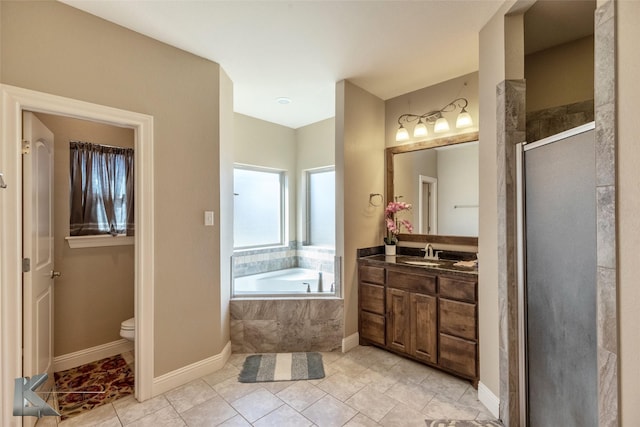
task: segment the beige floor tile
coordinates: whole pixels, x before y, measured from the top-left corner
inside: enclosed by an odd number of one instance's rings
[[[183,412],[218,395],[206,382],[201,379],[199,379],[165,393],[165,396],[178,413]]]
[[[440,419],[473,420],[478,416],[479,412],[477,409],[464,405],[440,395],[436,395],[423,409],[422,411],[427,417],[425,418]]]
[[[358,391],[362,389],[365,385],[356,380],[351,377],[339,373],[328,377],[317,385],[320,389],[330,394],[334,397],[342,401],[345,401]]]
[[[192,408],[182,413],[181,416],[189,427],[211,427],[216,426],[233,417],[239,414],[225,401],[225,400],[218,396],[215,397]]]
[[[270,392],[274,394],[276,394],[285,389],[296,382],[297,381],[275,381],[273,382],[262,382],[261,384],[262,388],[263,388]]]
[[[378,427],[381,425],[364,415],[360,413],[353,417],[350,421],[343,426],[347,427]]]
[[[356,375],[366,370],[368,365],[363,364],[357,359],[351,358],[346,356],[331,364],[325,368],[325,372],[329,375],[333,375],[337,373],[340,373],[352,375]]]
[[[276,394],[278,397],[297,411],[302,411],[326,395],[326,392],[325,392],[316,386],[311,384],[307,381],[298,381]]]
[[[455,377],[438,371],[433,373],[423,380],[421,384],[428,389],[449,399],[457,401],[463,396],[468,389],[472,387],[470,382]]]
[[[373,388],[377,391],[381,393],[385,392],[392,386],[398,382],[393,376],[386,375],[386,373],[378,372],[372,369],[366,369],[365,371],[354,374],[346,374],[349,376],[364,384],[365,384]]]
[[[113,402],[113,405],[118,416],[122,423],[127,424],[144,417],[161,409],[170,405],[170,404],[164,395],[161,395],[143,402],[139,402],[132,396],[127,397]]]
[[[239,383],[236,378],[229,378],[229,379],[217,384],[212,388],[228,402],[232,402],[238,399],[259,389],[262,389],[261,383]]]
[[[251,354],[243,353],[233,353],[229,358],[227,362],[241,369],[247,356]]]
[[[329,395],[327,395],[302,412],[303,415],[320,427],[327,427],[342,426],[357,414],[357,411],[344,403]]]
[[[251,424],[244,419],[241,415],[238,415],[220,424],[220,427],[251,427]]]
[[[173,407],[169,406],[146,416],[130,424],[125,425],[128,427],[180,427],[186,425],[180,416]]]
[[[404,404],[400,403],[393,408],[380,422],[380,425],[387,427],[425,427],[425,422],[426,416],[420,412]]]
[[[206,382],[212,387],[230,378],[237,378],[241,370],[241,369],[231,363],[227,362],[223,368],[211,374],[204,376],[203,379]]]
[[[425,407],[434,397],[436,394],[420,384],[410,383],[398,382],[387,390],[384,394],[418,411]]]
[[[274,395],[266,390],[261,388],[230,403],[234,409],[240,413],[247,421],[254,422],[283,405],[285,403]]]
[[[282,405],[282,406],[252,424],[257,427],[304,427],[311,426],[313,423],[298,412],[287,405]]]
[[[73,417],[61,422],[59,425],[65,427],[88,426],[88,425],[95,426],[108,426],[120,424],[115,410],[111,403],[94,408],[80,415]],[[118,424],[113,423],[114,419]]]
[[[391,398],[383,394],[376,391],[369,387],[365,387],[348,399],[345,403],[378,423],[398,402]]]
[[[420,383],[430,375],[432,369],[426,366],[408,359],[400,358],[397,364],[396,364],[387,371],[399,380],[399,381]]]

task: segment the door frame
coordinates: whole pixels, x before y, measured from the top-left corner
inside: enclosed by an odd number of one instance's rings
[[[437,219],[438,205],[437,190],[438,180],[434,177],[423,175],[419,175],[418,180],[418,222],[419,228],[418,232],[421,234],[425,234],[438,235],[437,226],[438,222]],[[425,225],[423,219],[424,217],[424,187],[426,184],[429,188],[429,223]],[[424,230],[425,226],[429,229]]]
[[[22,376],[22,227],[22,160],[21,147],[23,110],[64,116],[134,129],[135,149],[135,225],[135,313],[136,323],[135,358],[135,396],[140,402],[152,397],[154,350],[153,316],[154,284],[154,215],[153,116],[2,84],[0,90],[0,170],[8,187],[0,190],[0,304],[0,352],[1,356],[0,373],[0,393],[3,397],[0,407],[0,424],[10,426],[22,424],[20,419],[12,415],[14,379]]]

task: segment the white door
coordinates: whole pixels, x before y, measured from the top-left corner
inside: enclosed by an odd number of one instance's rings
[[[23,258],[29,260],[29,271],[23,274],[23,377],[47,372],[50,380],[36,391],[40,392],[48,390],[53,383],[53,304],[54,251],[53,216],[53,134],[32,113],[23,112],[23,138],[29,147],[23,155]],[[35,418],[26,416],[23,420],[23,426],[33,425]]]

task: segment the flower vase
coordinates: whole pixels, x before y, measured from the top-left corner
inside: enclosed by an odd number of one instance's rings
[[[388,256],[395,256],[396,254],[396,245],[391,245],[385,244],[385,255]]]

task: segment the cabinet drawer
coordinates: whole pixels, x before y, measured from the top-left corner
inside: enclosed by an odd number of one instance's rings
[[[359,265],[359,280],[362,281],[383,285],[385,282],[385,269],[381,267],[377,267],[365,265]]]
[[[448,300],[441,298],[439,308],[440,328],[440,332],[471,340],[477,340],[476,315],[476,304]]]
[[[360,297],[360,306],[361,310],[364,310],[382,315],[385,314],[384,303],[384,287],[379,285],[374,285],[365,283],[361,283],[359,287]]]
[[[416,292],[422,293],[435,294],[436,290],[436,277],[433,276],[409,273],[402,271],[389,270],[387,279],[388,281],[388,286],[391,287]]]
[[[439,276],[440,296],[448,298],[473,302],[477,301],[476,281],[471,281]]]
[[[361,311],[360,314],[360,332],[361,338],[381,345],[385,345],[385,316]]]
[[[462,375],[473,378],[477,378],[477,344],[460,338],[454,337],[444,334],[440,334],[440,343],[439,364],[444,367]]]

